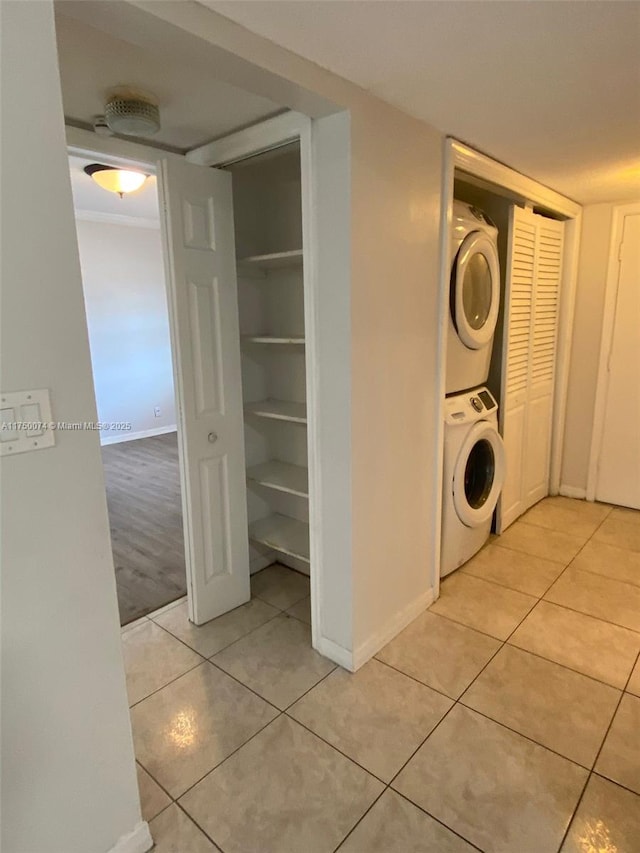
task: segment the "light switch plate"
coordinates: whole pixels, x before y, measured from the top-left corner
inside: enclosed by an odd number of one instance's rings
[[[0,392],[0,456],[11,455],[48,448],[55,445],[55,426],[52,422],[49,389],[44,389],[23,391]]]

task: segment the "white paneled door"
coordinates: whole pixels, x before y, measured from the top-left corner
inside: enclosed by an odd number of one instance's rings
[[[604,378],[606,388],[595,497],[598,500],[640,509],[640,212],[624,216],[621,244],[615,248],[619,260],[613,315],[613,325]]]
[[[509,248],[505,301],[505,323],[500,420],[506,455],[506,478],[497,510],[497,533],[502,532],[527,509],[548,494],[549,482],[552,416],[564,224],[514,206],[510,214]]]
[[[175,380],[179,407],[178,427],[181,458],[183,505],[190,618],[199,625],[250,600],[241,370],[231,177],[229,173],[177,161],[163,161],[160,177],[160,195],[165,211],[164,235],[172,326]]]

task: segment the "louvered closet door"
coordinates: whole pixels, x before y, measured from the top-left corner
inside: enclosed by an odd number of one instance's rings
[[[526,510],[548,493],[550,458],[551,425],[562,254],[563,224],[514,206],[511,212],[505,302],[505,326],[500,419],[505,446],[506,462],[506,480],[498,506],[497,529],[500,533]]]

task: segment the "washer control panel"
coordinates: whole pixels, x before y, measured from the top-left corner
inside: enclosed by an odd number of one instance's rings
[[[496,411],[498,407],[495,399],[488,389],[480,388],[470,392],[453,395],[445,399],[445,422],[449,424],[466,423],[479,420]]]

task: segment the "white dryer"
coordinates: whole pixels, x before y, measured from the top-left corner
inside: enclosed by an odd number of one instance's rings
[[[504,482],[505,474],[505,454],[502,439],[498,432],[497,403],[487,388],[481,387],[474,390],[447,398],[445,402],[445,420],[441,557],[440,576],[448,575],[476,554],[489,538],[493,513]]]
[[[446,394],[458,393],[485,383],[488,378],[493,341],[500,303],[500,277],[497,244],[498,230],[487,216],[477,208],[459,201],[454,201],[452,210],[450,270],[450,303],[447,341]]]

